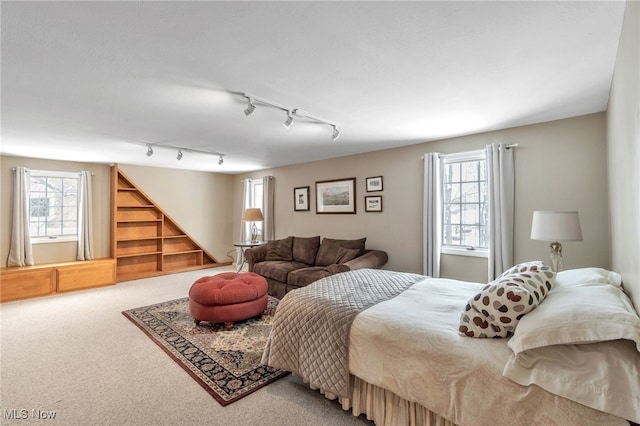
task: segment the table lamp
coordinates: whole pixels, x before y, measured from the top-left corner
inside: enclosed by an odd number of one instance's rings
[[[531,230],[531,239],[551,242],[550,247],[551,254],[552,270],[557,272],[562,270],[562,246],[560,241],[583,241],[578,213],[577,211],[534,211]]]
[[[251,233],[251,242],[257,242],[257,238],[258,232],[255,222],[260,222],[264,220],[262,213],[260,208],[247,208],[244,212],[242,219],[242,221],[247,222],[252,222]]]

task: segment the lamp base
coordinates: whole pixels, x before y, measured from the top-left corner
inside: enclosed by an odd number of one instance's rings
[[[558,272],[562,270],[563,266],[562,247],[561,243],[557,242],[551,242],[550,247],[551,267],[554,272]]]
[[[254,224],[252,226],[251,242],[254,243],[258,242],[257,235],[258,237],[258,232],[257,227],[254,222]]]

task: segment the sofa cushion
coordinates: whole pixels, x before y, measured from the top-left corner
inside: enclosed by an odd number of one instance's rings
[[[363,252],[364,254],[366,238],[351,240],[345,240],[324,238],[321,243],[316,257],[315,264],[317,266],[327,266],[336,263],[337,253],[339,248],[342,247],[346,249],[358,249],[362,255]]]
[[[362,254],[362,251],[359,249],[351,249],[340,247],[336,253],[336,257],[334,263],[338,264],[342,264],[354,259]]]
[[[305,286],[325,277],[341,272],[345,272],[350,270],[348,266],[344,265],[331,265],[326,267],[322,266],[314,266],[295,270],[289,273],[287,281],[287,284],[300,287]]]
[[[292,251],[293,245],[293,236],[288,237],[283,239],[269,241],[266,245],[266,254],[265,261],[292,261],[293,259]]]
[[[299,262],[291,261],[264,261],[254,265],[253,272],[254,272],[267,278],[279,281],[285,283],[287,282],[287,277],[290,272],[295,270],[307,267],[308,265]]]
[[[320,236],[316,236],[314,237],[293,237],[293,243],[292,256],[295,261],[304,263],[310,265],[314,265],[319,246],[320,246]]]

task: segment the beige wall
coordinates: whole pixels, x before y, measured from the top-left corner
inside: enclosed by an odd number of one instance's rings
[[[276,239],[292,235],[306,236],[317,235],[336,238],[350,238],[367,237],[367,247],[387,250],[390,258],[386,269],[422,273],[422,205],[423,153],[433,151],[448,153],[478,149],[489,143],[518,143],[515,153],[516,175],[515,262],[537,259],[548,260],[548,243],[529,240],[532,210],[556,209],[580,211],[584,242],[565,244],[565,268],[588,266],[610,267],[606,171],[605,114],[600,113],[575,118],[387,150],[266,170],[234,177],[234,236],[239,233],[241,209],[241,179],[273,174],[276,187]],[[356,177],[357,215],[319,215],[315,213],[315,182],[324,180]],[[442,276],[481,282],[487,281],[486,259],[458,256],[443,256]],[[383,213],[364,213],[365,177],[383,175],[384,185],[383,198]],[[293,187],[311,186],[311,212],[293,212]]]
[[[605,114],[595,114],[581,117],[340,158],[284,167],[241,175],[228,175],[127,165],[119,165],[127,175],[194,238],[220,261],[231,260],[232,242],[238,239],[241,210],[242,178],[274,175],[276,188],[276,237],[314,235],[337,238],[368,238],[367,247],[387,250],[390,257],[387,269],[422,273],[422,199],[423,153],[430,151],[448,153],[476,149],[495,142],[518,143],[515,153],[516,169],[516,209],[515,262],[537,259],[548,260],[548,243],[529,240],[531,214],[534,209],[575,209],[580,211],[584,237],[584,242],[565,244],[565,268],[595,265],[610,268],[606,172]],[[12,167],[24,166],[36,169],[74,171],[88,169],[94,172],[96,256],[108,256],[109,202],[109,166],[101,165],[8,157],[1,157],[2,172],[1,247],[4,262],[7,256],[9,243]],[[315,215],[315,181],[350,177],[356,177],[357,215]],[[447,277],[480,282],[486,282],[486,259],[443,255],[442,274]],[[75,259],[75,243],[53,243],[33,246],[37,263]],[[383,203],[383,213],[364,213],[365,177],[380,175],[384,180]],[[311,212],[293,212],[293,187],[311,186]]]
[[[110,183],[110,166],[90,163],[68,162],[7,156],[0,156],[0,263],[5,267],[9,251],[12,217],[12,205],[14,174],[13,167],[26,167],[36,170],[46,170],[72,172],[88,170],[93,173],[94,252],[95,257],[109,257]],[[54,242],[54,243],[33,244],[34,261],[38,264],[43,263],[75,260],[77,253],[77,242]]]
[[[627,1],[623,25],[610,95],[608,112],[607,116],[609,180],[612,245],[612,261],[613,269],[622,273],[625,288],[631,296],[636,308],[640,309],[640,137],[640,3],[636,1]]]
[[[232,176],[222,174],[126,165],[120,165],[121,170],[128,176],[192,237],[219,261],[223,262],[233,260],[227,253],[233,253],[232,220]],[[71,171],[89,170],[93,172],[94,203],[93,201],[95,257],[109,257],[110,195],[110,167],[105,165],[2,156],[0,158],[1,198],[0,217],[0,245],[2,264],[6,266],[9,249],[10,239],[13,174],[12,168],[22,166],[38,170]],[[34,259],[37,264],[43,263],[75,260],[77,251],[75,242],[57,242],[33,245]]]
[[[233,176],[223,174],[151,167],[128,165],[122,164],[118,167],[167,214],[180,225],[183,229],[220,262],[235,260],[226,254],[233,252],[232,242],[234,241],[232,234],[233,224],[231,205],[233,200],[232,191]]]

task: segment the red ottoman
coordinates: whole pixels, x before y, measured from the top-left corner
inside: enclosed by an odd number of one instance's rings
[[[225,328],[229,329],[233,328],[233,322],[248,319],[261,314],[266,308],[268,300],[267,291],[267,283],[265,278],[255,273],[242,273],[229,272],[211,276],[203,277],[197,280],[191,287],[189,293],[189,310],[197,326],[202,321],[225,323]]]

